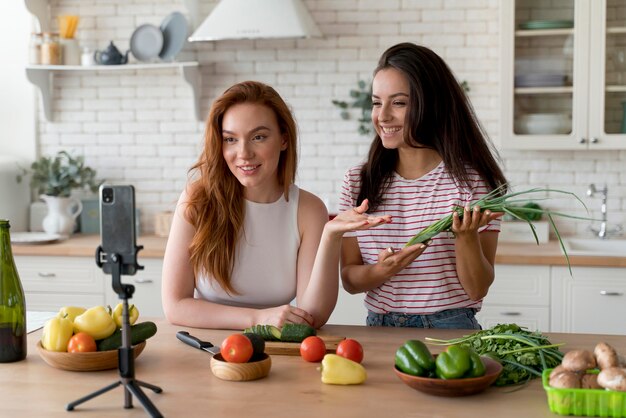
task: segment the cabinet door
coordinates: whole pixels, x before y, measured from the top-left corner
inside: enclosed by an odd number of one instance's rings
[[[100,270],[96,265],[94,259],[85,257],[58,257],[36,256],[14,256],[15,261],[25,292],[42,292],[76,294],[103,293],[103,283]]]
[[[26,305],[28,311],[42,311],[55,312],[64,306],[81,306],[87,308],[100,305],[105,305],[104,295],[102,292],[98,294],[58,294],[52,293],[26,292]]]
[[[498,264],[495,267],[495,279],[489,290],[488,294],[483,301],[484,306],[494,305],[503,306],[540,306],[547,307],[550,302],[550,266],[544,266],[512,265]]]
[[[501,54],[502,60],[501,105],[501,144],[503,148],[516,149],[585,149],[588,145],[589,35],[589,14],[590,2],[585,0],[562,2],[539,2],[531,0],[516,0],[501,2]]]
[[[590,83],[590,127],[591,147],[595,149],[626,149],[626,21],[623,17],[626,13],[626,3],[622,0],[598,0],[593,3],[591,11],[591,30]]]
[[[140,312],[140,322],[142,317],[164,317],[161,298],[161,282],[162,268],[163,264],[161,259],[140,259],[139,264],[144,266],[144,270],[139,270],[135,276],[122,276],[121,281],[125,284],[131,284],[135,286],[135,291],[131,299],[129,299],[129,304],[135,304]],[[112,276],[104,275],[105,291],[107,304],[114,308],[121,301],[116,293],[112,290]]]
[[[492,327],[499,324],[514,323],[531,331],[535,331],[550,332],[550,311],[549,307],[533,307],[502,305],[489,305],[483,307],[477,315],[477,318],[483,329]]]
[[[601,334],[626,334],[626,272],[625,268],[602,268],[580,267],[573,268],[573,278],[567,268],[554,266],[552,270],[551,332],[567,332]]]

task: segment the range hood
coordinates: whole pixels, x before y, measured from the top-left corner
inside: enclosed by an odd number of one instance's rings
[[[190,42],[243,39],[266,39],[289,38],[320,37],[322,34],[301,0],[221,0],[215,7],[211,13],[188,39]]]

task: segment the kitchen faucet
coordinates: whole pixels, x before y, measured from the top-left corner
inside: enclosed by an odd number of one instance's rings
[[[608,238],[608,235],[614,233],[618,232],[622,229],[617,226],[614,230],[608,231],[607,228],[607,202],[608,188],[606,184],[599,191],[593,183],[588,186],[587,195],[590,197],[594,197],[597,193],[601,193],[601,213],[602,217],[601,219],[600,228],[590,228],[593,233],[597,235],[600,239],[604,239]]]

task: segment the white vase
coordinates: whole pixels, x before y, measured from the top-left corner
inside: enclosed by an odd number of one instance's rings
[[[47,214],[43,220],[43,228],[46,233],[51,234],[57,234],[67,236],[71,235],[75,228],[77,218],[80,214],[82,210],[82,203],[78,199],[70,197],[61,197],[45,195],[39,197],[46,202],[48,210]]]

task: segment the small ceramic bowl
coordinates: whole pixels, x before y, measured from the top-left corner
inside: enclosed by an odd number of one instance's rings
[[[265,353],[259,360],[245,363],[231,363],[225,361],[221,354],[216,354],[211,358],[210,366],[212,373],[217,377],[223,380],[236,381],[247,381],[259,379],[267,376],[271,368],[271,357]]]
[[[483,391],[496,381],[502,370],[502,365],[495,360],[485,357],[481,358],[486,367],[486,375],[475,378],[451,379],[443,379],[414,376],[401,371],[394,366],[394,370],[398,377],[406,384],[412,388],[431,395],[450,397],[455,397],[472,395]]]
[[[41,344],[39,340],[37,347],[39,354],[44,361],[51,366],[59,369],[71,371],[95,371],[113,369],[118,368],[118,351],[114,350],[77,353],[57,352],[46,350]],[[145,347],[146,341],[134,346],[134,358],[138,357]]]

